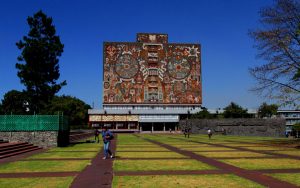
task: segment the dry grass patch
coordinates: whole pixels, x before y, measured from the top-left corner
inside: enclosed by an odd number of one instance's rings
[[[296,169],[300,167],[300,160],[292,159],[287,159],[285,158],[281,159],[277,158],[275,159],[226,159],[220,160],[220,161],[236,166],[241,168],[253,170],[260,169]]]
[[[204,163],[194,160],[190,159],[192,160],[118,160],[114,161],[114,171],[148,171],[167,170],[208,170],[217,169]]]
[[[290,150],[286,151],[275,151],[271,153],[273,153],[284,154],[294,156],[300,156],[300,150]]]
[[[254,182],[241,178],[237,176],[225,174],[226,175],[178,175],[176,176],[172,175],[150,176],[115,176],[113,180],[113,187],[120,187],[141,188],[139,187],[148,188],[162,188],[166,187],[171,188],[185,188],[204,187],[208,187],[210,188],[215,187],[219,188],[220,187],[224,187],[229,188],[227,187],[242,188],[252,188],[254,187],[259,188],[264,186],[259,185]]]
[[[44,187],[51,188],[65,188],[70,186],[74,178],[75,177],[49,177],[45,178],[9,178],[1,179],[0,183],[0,187],[7,188],[15,188],[19,187],[26,188],[46,188]]]
[[[228,148],[224,147],[216,147],[212,146],[210,147],[201,147],[185,148],[181,148],[179,149],[190,151],[233,151],[237,149]]]
[[[172,144],[172,146],[182,148],[180,147],[184,148],[197,147],[208,147],[211,145],[205,144],[197,144],[191,143],[188,143],[184,144]]]
[[[259,151],[265,151],[280,150],[289,150],[289,148],[277,147],[273,147],[263,146],[260,146],[256,147],[241,147],[243,148]]]
[[[29,159],[34,159],[53,158],[75,158],[73,159],[80,158],[94,158],[97,154],[97,152],[91,152],[83,151],[85,152],[79,151],[81,152],[47,152],[31,156]]]
[[[207,157],[217,158],[228,157],[259,157],[270,156],[266,154],[262,154],[253,152],[237,151],[239,152],[195,152],[196,154],[201,155]]]
[[[268,175],[278,179],[284,181],[294,184],[298,186],[300,186],[300,173],[279,173],[277,174],[268,174]]]
[[[227,143],[223,145],[227,146],[238,147],[251,147],[249,148],[254,147],[262,147],[263,145],[258,144],[254,144],[248,143],[250,144],[236,143]]]
[[[117,147],[117,151],[171,151],[167,149],[162,147],[120,147],[122,148]]]
[[[70,161],[48,161],[44,160],[46,161],[18,161],[0,165],[0,173],[11,173],[32,172],[57,172],[76,171],[80,171],[84,169],[86,165],[90,164],[90,160]]]
[[[153,152],[149,151],[151,152],[117,152],[116,156],[122,158],[187,158],[186,156],[173,152]]]

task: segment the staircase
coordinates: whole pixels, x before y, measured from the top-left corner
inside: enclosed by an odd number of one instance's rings
[[[29,152],[37,150],[41,149],[43,149],[35,145],[24,142],[12,142],[10,143],[6,141],[1,140],[3,141],[0,141],[0,159],[6,158],[9,157],[18,155]]]

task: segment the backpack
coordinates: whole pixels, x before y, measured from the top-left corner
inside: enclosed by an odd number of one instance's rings
[[[114,137],[113,133],[109,132],[111,133],[106,133],[106,136],[109,136],[109,140],[113,140],[114,138]]]
[[[110,139],[111,140],[115,139],[114,138],[114,136],[111,132]]]

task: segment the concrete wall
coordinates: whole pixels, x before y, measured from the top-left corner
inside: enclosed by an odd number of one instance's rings
[[[246,118],[240,118],[236,119],[199,119],[181,120],[179,123],[180,128],[183,130],[186,126],[191,128],[191,133],[196,133],[207,134],[208,127],[215,133],[221,133],[222,128],[226,130],[226,134],[229,135],[253,136],[260,136],[281,137],[285,137],[285,119],[280,118],[270,119]]]
[[[27,132],[23,131],[21,132],[0,132],[0,139],[7,140],[10,142],[26,142],[45,148],[51,147],[58,146],[60,145],[59,140],[60,135],[58,131],[39,131],[33,132],[29,131]]]

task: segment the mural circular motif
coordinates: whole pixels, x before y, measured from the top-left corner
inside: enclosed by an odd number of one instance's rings
[[[187,59],[183,58],[175,58],[175,57],[171,59],[168,64],[168,72],[170,76],[176,79],[183,79],[187,77],[190,73],[191,66]]]
[[[128,79],[132,78],[138,73],[139,67],[137,60],[133,58],[132,57],[130,54],[124,54],[119,57],[115,65],[115,71],[121,78]]]

